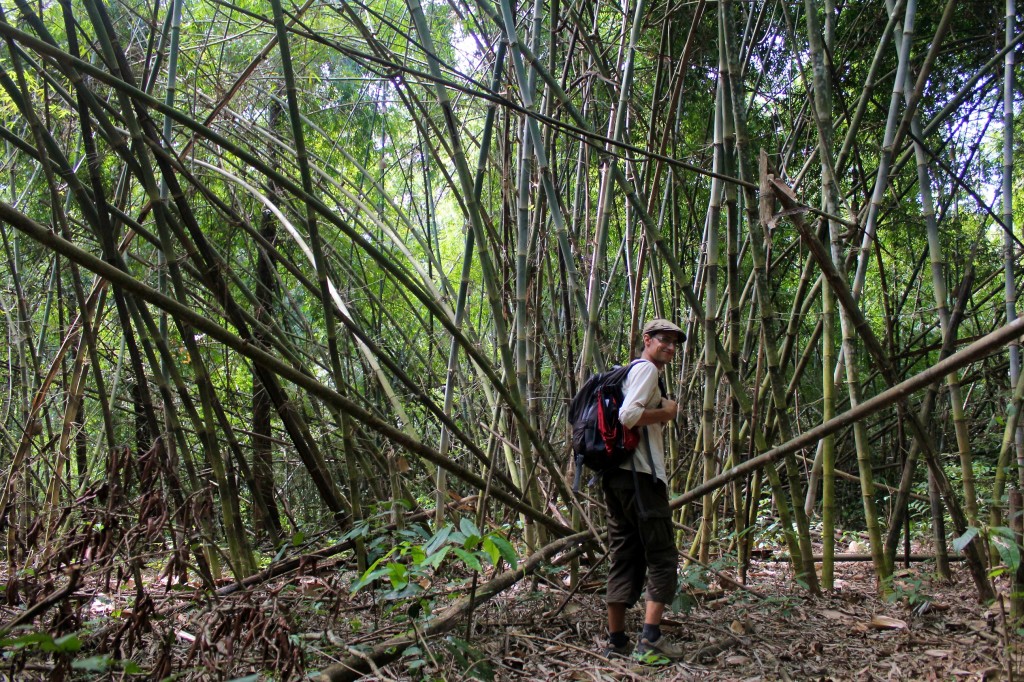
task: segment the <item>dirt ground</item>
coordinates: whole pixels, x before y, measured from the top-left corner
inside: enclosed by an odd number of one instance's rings
[[[604,614],[599,585],[572,599],[556,617],[547,608],[564,600],[552,589],[549,598],[525,599],[526,586],[495,601],[480,613],[481,645],[491,653],[497,679],[572,680],[796,680],[988,680],[1020,678],[1024,664],[1019,636],[1005,637],[1004,614],[998,603],[987,608],[978,604],[971,581],[962,574],[953,585],[930,583],[931,565],[922,563],[899,572],[897,581],[902,597],[890,602],[878,597],[870,563],[837,563],[835,591],[815,600],[793,584],[787,564],[761,563],[748,575],[751,591],[702,592],[690,612],[670,614],[663,631],[685,643],[692,653],[687,662],[661,666],[643,666],[628,660],[607,660],[600,656]],[[640,628],[642,612],[636,607],[630,613],[630,626]]]
[[[897,599],[880,599],[870,563],[837,563],[835,591],[815,600],[793,582],[788,564],[765,561],[754,564],[746,589],[724,589],[716,583],[686,590],[689,610],[669,613],[663,631],[687,645],[691,656],[681,664],[644,665],[629,659],[606,659],[601,654],[605,631],[601,579],[586,579],[570,598],[563,571],[552,571],[536,582],[524,581],[475,609],[470,632],[464,618],[452,629],[404,652],[400,661],[375,669],[365,680],[460,680],[473,678],[503,680],[697,680],[1009,680],[1024,677],[1024,641],[1007,625],[1009,604],[979,605],[970,579],[959,569],[952,585],[931,581],[932,564],[918,563],[897,573]],[[319,670],[409,628],[397,614],[410,614],[406,603],[374,601],[368,593],[349,594],[354,572],[338,559],[228,597],[211,601],[186,588],[165,589],[156,575],[142,598],[130,578],[120,583],[84,582],[61,607],[52,608],[32,625],[10,632],[1,643],[0,680],[277,680],[318,679]],[[75,633],[79,644],[57,653],[37,633]],[[636,607],[628,613],[630,629],[640,630],[642,612]],[[6,606],[5,623],[23,609]]]

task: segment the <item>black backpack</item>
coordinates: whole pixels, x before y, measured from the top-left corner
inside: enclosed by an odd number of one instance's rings
[[[616,367],[608,371],[597,374],[588,379],[572,399],[569,406],[568,417],[573,429],[572,441],[576,467],[573,490],[578,492],[583,466],[601,474],[619,467],[630,459],[638,445],[640,436],[638,429],[625,427],[619,420],[619,412],[623,398],[622,386],[631,368],[636,364],[646,360],[636,360],[628,365]]]

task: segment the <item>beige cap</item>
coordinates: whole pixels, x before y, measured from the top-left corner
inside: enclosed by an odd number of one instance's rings
[[[646,323],[642,333],[645,335],[652,335],[659,332],[667,332],[674,333],[680,342],[686,340],[686,335],[682,329],[668,320],[660,318],[656,318]]]

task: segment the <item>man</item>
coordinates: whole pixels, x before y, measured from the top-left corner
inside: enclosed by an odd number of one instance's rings
[[[609,655],[629,655],[630,639],[626,632],[626,609],[637,601],[646,582],[646,608],[643,630],[634,652],[639,655],[654,653],[676,661],[684,656],[682,648],[662,635],[660,627],[666,604],[674,599],[677,586],[678,551],[675,545],[669,502],[663,438],[664,424],[676,419],[677,402],[662,396],[658,373],[673,359],[677,347],[686,337],[682,329],[665,319],[653,319],[644,326],[642,361],[635,362],[623,384],[623,402],[618,415],[623,426],[640,429],[640,441],[633,457],[619,468],[604,475],[603,484],[608,511],[610,562],[606,600],[608,612]]]

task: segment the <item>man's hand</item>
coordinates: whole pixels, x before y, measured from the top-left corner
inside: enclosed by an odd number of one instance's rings
[[[665,412],[665,417],[662,421],[667,422],[676,420],[678,409],[678,404],[675,400],[668,398],[663,398],[661,408]]]

